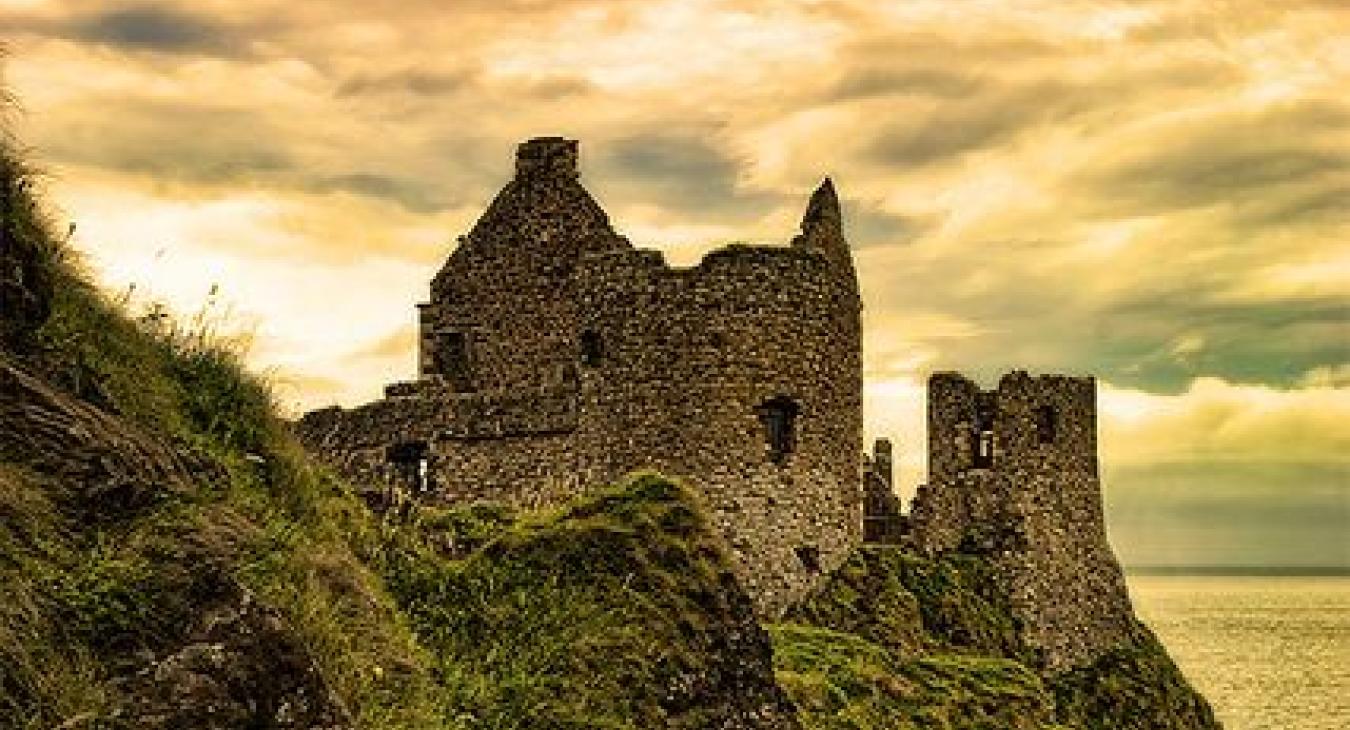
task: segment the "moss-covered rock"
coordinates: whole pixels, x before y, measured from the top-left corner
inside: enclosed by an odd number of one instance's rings
[[[405,544],[391,554],[385,577],[423,642],[437,656],[456,715],[475,727],[736,728],[796,728],[792,709],[774,682],[768,636],[755,620],[747,593],[736,583],[727,558],[694,493],[670,480],[648,475],[556,511],[529,516],[508,526],[461,562],[435,561],[432,551]],[[464,524],[442,516],[443,525]]]
[[[943,651],[1005,657],[1028,661],[1031,657],[1020,639],[1019,629],[1005,596],[997,590],[989,563],[979,557],[955,554],[932,559],[918,556],[896,546],[863,546],[836,572],[818,592],[790,612],[789,619],[853,634],[905,656]]]
[[[1207,703],[1190,686],[1152,634],[1140,624],[1133,637],[1091,665],[1059,674],[1047,671],[1025,644],[1007,599],[992,578],[993,567],[983,556],[954,553],[933,558],[916,555],[899,546],[866,546],[832,575],[822,589],[790,614],[789,619],[833,631],[778,628],[774,633],[780,680],[801,709],[807,727],[889,728],[894,727],[1048,727],[1052,723],[1085,730],[1209,730],[1218,726]],[[937,664],[957,673],[944,690],[922,694],[887,692],[888,687],[910,687],[917,667],[931,667]],[[991,719],[981,702],[1012,689],[1010,714]],[[976,681],[1001,666],[1012,682]],[[960,698],[969,696],[975,707],[962,706]]]
[[[1211,707],[1189,684],[1151,631],[1141,624],[1132,640],[1118,647],[1090,665],[1051,677],[1048,682],[1056,699],[1057,715],[1064,724],[1087,730],[1181,730],[1220,728]]]

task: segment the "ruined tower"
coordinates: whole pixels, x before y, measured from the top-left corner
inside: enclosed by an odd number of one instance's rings
[[[733,246],[711,252],[693,268],[671,268],[658,251],[638,250],[612,229],[607,215],[580,184],[577,142],[541,137],[519,147],[514,174],[432,281],[430,300],[419,307],[418,380],[388,386],[385,399],[351,410],[329,408],[306,415],[297,431],[310,448],[359,483],[399,483],[443,501],[497,500],[525,507],[555,503],[645,468],[683,479],[703,493],[732,553],[738,574],[763,615],[777,615],[844,560],[862,538],[862,395],[860,298],[835,189],[827,179],[810,199],[799,233],[788,246]]]
[[[1034,377],[1019,371],[1002,377],[996,389],[988,392],[956,373],[939,373],[930,378],[928,403],[929,483],[919,489],[910,517],[911,540],[930,555],[951,551],[988,555],[1024,629],[1024,634],[1051,669],[1086,664],[1129,635],[1132,613],[1122,573],[1107,541],[1097,460],[1095,383],[1094,379],[1051,375]]]

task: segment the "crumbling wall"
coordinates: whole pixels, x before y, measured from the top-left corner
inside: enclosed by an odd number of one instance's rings
[[[1107,540],[1097,462],[1095,380],[1054,375],[1035,377],[1016,371],[1002,378],[996,390],[986,392],[957,373],[934,374],[929,385],[930,483],[921,488],[911,512],[912,540],[917,547],[932,554],[955,550],[990,555],[1025,630],[1028,643],[1041,651],[1046,664],[1053,669],[1084,665],[1129,636],[1132,613],[1122,573]],[[990,454],[981,455],[982,442],[993,448]]]
[[[894,469],[892,444],[888,439],[882,438],[875,441],[872,454],[863,458],[863,493],[864,506],[863,539],[865,543],[882,544],[900,544],[908,534],[908,518],[903,513],[903,504],[894,491]]]
[[[308,414],[296,429],[310,448],[351,478],[370,484],[398,484],[454,502],[490,498],[528,507],[557,502],[648,467],[683,479],[703,492],[735,558],[736,570],[763,614],[777,615],[841,562],[862,537],[860,300],[837,197],[829,180],[812,196],[799,233],[788,246],[734,246],[711,253],[695,268],[670,268],[657,252],[639,251],[612,231],[606,215],[577,181],[576,142],[545,137],[520,146],[515,174],[433,281],[431,301],[421,306],[420,380],[390,385],[383,400],[349,411],[329,409]]]

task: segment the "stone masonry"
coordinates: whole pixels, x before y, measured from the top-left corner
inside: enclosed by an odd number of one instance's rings
[[[928,412],[930,484],[920,487],[911,509],[908,541],[927,554],[955,551],[988,555],[1022,625],[1026,639],[1052,671],[1088,663],[1130,635],[1133,615],[1122,572],[1107,542],[1097,462],[1095,380],[1054,375],[1033,377],[1021,371],[1003,376],[996,390],[984,391],[961,375],[943,372],[930,378]]]
[[[526,141],[518,150],[515,173],[432,281],[430,301],[420,306],[419,379],[389,386],[383,399],[351,410],[328,408],[305,415],[296,429],[308,447],[358,483],[395,484],[449,503],[491,499],[525,507],[553,504],[645,468],[681,478],[701,491],[730,547],[738,574],[764,616],[777,616],[843,561],[863,539],[860,295],[835,191],[828,180],[812,195],[798,235],[786,246],[732,246],[710,253],[694,268],[672,268],[657,251],[638,250],[613,230],[606,214],[579,182],[578,143],[556,137]]]
[[[894,492],[892,446],[885,438],[863,455],[860,295],[836,193],[827,179],[810,199],[799,233],[788,246],[732,246],[711,252],[692,268],[672,268],[657,251],[634,249],[580,183],[576,141],[540,137],[519,146],[514,174],[432,281],[430,301],[419,306],[419,378],[387,386],[384,399],[350,410],[327,408],[305,415],[296,429],[308,447],[351,479],[395,493],[448,502],[499,501],[526,508],[555,504],[644,468],[679,478],[700,489],[732,553],[735,569],[763,616],[774,618],[816,586],[862,542],[901,544],[931,555],[954,551],[988,555],[1024,627],[1024,636],[1053,670],[1086,664],[1127,636],[1133,616],[1120,569],[1106,540],[1096,456],[1095,382],[1090,378],[1008,374],[992,392],[950,372],[932,376],[929,389],[929,484],[921,487],[907,516]]]

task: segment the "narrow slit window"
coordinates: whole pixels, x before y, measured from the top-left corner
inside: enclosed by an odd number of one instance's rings
[[[764,427],[771,460],[781,464],[796,447],[796,419],[799,413],[799,408],[796,402],[784,396],[779,396],[765,402],[759,409],[759,416]]]
[[[1036,411],[1036,426],[1039,443],[1044,444],[1052,443],[1057,439],[1058,419],[1056,410],[1051,406],[1041,406]]]
[[[469,359],[469,349],[466,335],[462,332],[439,332],[436,337],[435,360],[436,370],[451,383],[455,391],[468,392],[472,390],[472,374]]]
[[[992,405],[982,403],[976,410],[975,419],[972,432],[972,466],[976,468],[989,468],[993,466],[995,445],[994,430],[995,415]]]
[[[582,364],[589,367],[599,366],[604,356],[602,340],[598,332],[588,330],[583,332],[580,337],[580,359]]]

